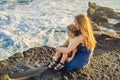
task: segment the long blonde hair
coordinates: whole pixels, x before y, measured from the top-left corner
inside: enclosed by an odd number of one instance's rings
[[[76,22],[77,20],[78,27],[85,40],[84,40],[83,44],[87,47],[88,50],[91,50],[95,48],[96,42],[95,37],[94,37],[91,25],[91,23],[88,17],[86,17],[88,16],[84,14],[80,14],[76,16],[75,17]]]

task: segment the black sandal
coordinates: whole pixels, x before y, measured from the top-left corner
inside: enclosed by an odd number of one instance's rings
[[[53,60],[48,66],[48,68],[53,68],[57,65],[57,61]]]
[[[64,64],[60,62],[55,68],[54,66],[54,70],[61,70],[64,66]]]

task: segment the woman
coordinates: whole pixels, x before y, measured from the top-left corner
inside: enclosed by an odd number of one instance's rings
[[[78,47],[78,50],[75,56],[70,62],[66,62],[65,65],[65,69],[68,70],[74,70],[83,68],[86,64],[88,64],[90,56],[92,52],[95,47],[96,43],[96,41],[94,37],[93,32],[91,27],[91,23],[88,17],[86,17],[88,16],[84,14],[80,14],[76,16],[75,15],[75,19],[74,22],[76,27],[79,32],[79,36],[77,37],[76,41],[73,42],[70,47],[60,47],[56,48],[57,51],[67,54],[77,47]]]

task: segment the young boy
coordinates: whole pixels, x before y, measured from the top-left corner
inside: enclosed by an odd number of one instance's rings
[[[54,68],[54,70],[59,70],[63,68],[64,66],[65,61],[66,61],[70,62],[73,58],[74,57],[76,52],[77,52],[77,48],[76,48],[70,53],[64,53],[56,52],[55,57],[54,55],[53,60],[48,66],[48,68]],[[71,46],[72,42],[75,42],[73,41],[77,38],[75,37],[78,36],[78,32],[74,24],[71,24],[67,26],[67,32],[69,37],[67,41],[65,41],[65,43],[59,47],[67,47]],[[59,63],[58,62],[59,59],[61,59]],[[57,63],[58,63],[58,64],[57,65]]]

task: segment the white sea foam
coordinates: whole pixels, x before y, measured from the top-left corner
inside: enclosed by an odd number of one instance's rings
[[[89,1],[96,2],[100,5],[101,3],[104,7],[104,3],[106,7],[106,3],[110,5],[109,6],[112,4],[111,1],[106,0],[102,1],[96,0],[56,0],[8,0],[0,0],[0,60],[6,59],[7,58],[17,52],[22,52],[27,49],[33,47],[47,45],[55,47],[63,43],[67,38],[66,29],[66,25],[69,25],[67,24],[72,23],[75,15],[81,13],[86,13],[88,7],[88,3]],[[119,0],[114,0],[114,2],[117,1],[115,5],[116,7],[113,9],[120,11],[118,7],[120,2]]]

